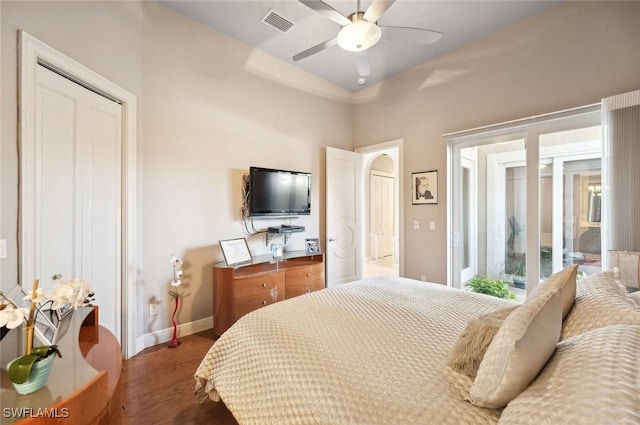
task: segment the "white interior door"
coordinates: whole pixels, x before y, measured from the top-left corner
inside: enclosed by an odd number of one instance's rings
[[[362,162],[360,154],[348,151],[327,147],[326,152],[326,232],[327,238],[326,245],[326,277],[327,287],[360,279],[362,275],[361,216],[362,194],[361,186],[362,182],[361,172]]]
[[[100,306],[99,321],[121,341],[121,247],[122,127],[121,105],[93,92],[38,64],[36,72],[35,126],[33,144],[24,147],[25,156],[21,162],[26,171],[21,190],[25,207],[22,234],[24,268],[23,283],[29,286],[33,278],[40,278],[44,288],[52,286],[50,276],[61,272],[65,278],[79,277],[88,281],[96,294],[96,303]]]
[[[371,228],[370,233],[376,235],[377,247],[371,247],[370,246],[371,257],[386,257],[394,254],[394,204],[395,196],[394,192],[395,182],[393,177],[372,173],[370,180],[371,218],[370,216]]]

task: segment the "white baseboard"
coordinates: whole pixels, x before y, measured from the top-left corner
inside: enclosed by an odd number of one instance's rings
[[[142,335],[136,339],[135,355],[143,350],[150,347],[170,341],[173,335],[173,328],[171,327]],[[178,337],[184,337],[199,332],[207,330],[213,327],[213,316],[211,316],[206,318],[178,325],[177,329]]]

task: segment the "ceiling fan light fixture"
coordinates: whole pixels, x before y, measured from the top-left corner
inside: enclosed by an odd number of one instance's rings
[[[363,20],[357,20],[343,27],[339,32],[337,38],[337,43],[342,49],[353,52],[360,52],[374,46],[381,39],[381,29],[374,23]]]

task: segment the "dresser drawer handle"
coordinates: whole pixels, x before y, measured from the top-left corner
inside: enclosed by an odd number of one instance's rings
[[[306,288],[306,293],[310,293],[311,291],[311,289],[310,288]]]
[[[311,276],[311,273],[309,272],[305,275],[307,275],[307,277]]]
[[[267,286],[267,283],[263,283],[262,286],[264,288],[268,287]]]
[[[262,303],[263,306],[266,306],[267,305],[267,301],[265,300],[263,300]]]

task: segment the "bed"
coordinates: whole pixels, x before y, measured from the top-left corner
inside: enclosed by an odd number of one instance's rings
[[[640,309],[610,272],[597,274],[576,282],[576,268],[571,266],[541,283],[524,304],[410,279],[383,277],[367,279],[311,293],[267,306],[242,317],[215,342],[195,372],[196,394],[200,401],[223,401],[240,425],[297,424],[509,424],[546,423],[640,423],[640,371],[635,358],[640,351]],[[460,353],[478,333],[471,325],[492,328],[490,338],[483,337],[481,353]],[[468,357],[475,359],[471,372],[460,367],[455,362]]]

